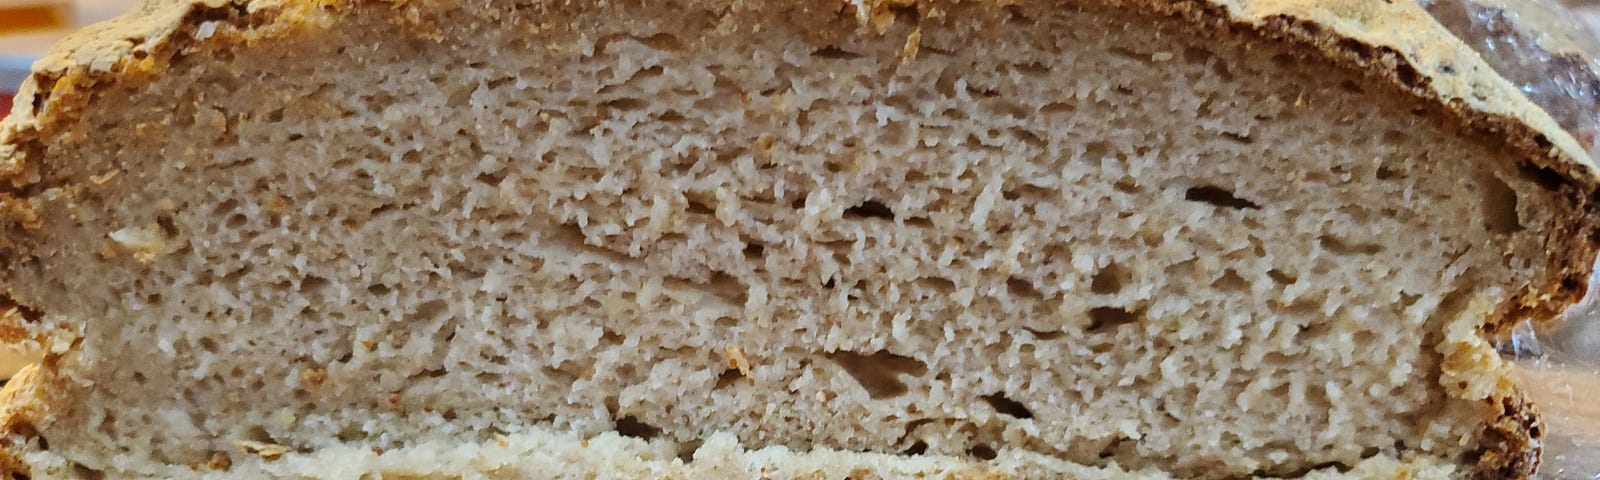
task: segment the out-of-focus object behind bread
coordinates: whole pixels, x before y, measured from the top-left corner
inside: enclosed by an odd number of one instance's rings
[[[0,32],[43,29],[48,28],[63,28],[69,23],[72,15],[71,4],[62,0],[0,0]]]
[[[1565,128],[1576,136],[1592,157],[1600,158],[1600,151],[1595,147],[1600,131],[1600,69],[1594,61],[1600,57],[1600,40],[1585,23],[1576,21],[1570,8],[1557,0],[1418,0],[1437,20],[1478,53],[1500,74],[1513,82],[1530,100],[1544,108]]]
[[[6,76],[16,62],[21,62],[24,68],[34,60],[41,57],[49,47],[71,33],[91,24],[105,21],[132,10],[141,0],[0,0],[0,90],[15,88],[15,84]]]

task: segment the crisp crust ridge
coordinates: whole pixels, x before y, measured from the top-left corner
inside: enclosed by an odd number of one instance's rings
[[[1600,175],[1577,141],[1473,53],[1412,3],[1363,0],[1107,0],[1096,3],[1143,13],[1180,18],[1209,32],[1277,41],[1420,98],[1470,132],[1505,138],[1510,149],[1526,160],[1517,167],[1575,202],[1560,231],[1551,232],[1546,250],[1559,268],[1497,308],[1481,328],[1487,336],[1497,334],[1524,318],[1550,319],[1582,297],[1600,240]],[[269,39],[298,29],[328,27],[344,12],[370,5],[390,5],[397,22],[407,23],[408,14],[452,1],[280,0],[152,0],[137,11],[112,22],[93,26],[66,40],[35,66],[35,73],[19,92],[12,116],[0,122],[0,221],[13,222],[28,230],[35,221],[29,196],[50,183],[49,166],[40,164],[47,138],[70,125],[105,85],[141,81],[186,55]],[[1496,420],[1481,431],[1475,467],[1479,478],[1527,478],[1537,466],[1541,427],[1536,408],[1515,390],[1503,389],[1487,400]],[[49,414],[49,405],[40,397],[41,367],[31,365],[0,390],[0,473],[27,476],[19,438],[31,437],[34,420]],[[0,238],[0,255],[25,255],[35,238]],[[879,6],[917,3],[900,0],[845,0],[865,12],[888,12]],[[21,315],[12,315],[0,327],[7,339],[27,338],[15,324]],[[0,286],[0,305],[15,305]]]

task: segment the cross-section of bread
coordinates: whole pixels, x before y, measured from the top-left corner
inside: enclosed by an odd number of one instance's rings
[[[1526,477],[1536,465],[1540,424],[1485,338],[1526,317],[1547,318],[1581,294],[1595,249],[1595,175],[1574,140],[1408,1],[1080,1],[839,3],[831,0],[463,1],[210,1],[160,2],[69,41],[41,65],[0,132],[0,283],[8,310],[0,333],[13,342],[37,342],[47,355],[0,391],[0,466],[19,478],[246,477],[396,478],[589,476],[703,478],[1414,477]]]

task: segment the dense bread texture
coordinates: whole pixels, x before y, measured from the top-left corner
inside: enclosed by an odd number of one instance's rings
[[[1252,27],[1226,14],[1249,6],[1082,2],[848,4],[781,1],[491,2],[166,4],[93,34],[126,37],[137,23],[172,16],[160,43],[144,38],[113,66],[45,70],[4,132],[6,185],[0,277],[12,305],[5,335],[42,344],[48,356],[1,392],[6,468],[35,477],[337,476],[572,475],[731,477],[956,475],[973,477],[1526,476],[1537,462],[1539,425],[1482,335],[1524,315],[1545,316],[1575,299],[1591,257],[1590,174],[1544,117],[1507,115],[1449,99],[1396,54],[1282,18]],[[1437,28],[1411,6],[1394,6],[1419,29]],[[97,44],[92,39],[65,57],[83,60]]]

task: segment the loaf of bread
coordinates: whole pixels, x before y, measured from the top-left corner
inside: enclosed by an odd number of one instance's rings
[[[1582,295],[1598,243],[1595,169],[1575,140],[1411,2],[1374,0],[888,0],[601,0],[155,0],[130,16],[83,31],[39,64],[0,131],[0,338],[45,352],[0,392],[0,467],[16,478],[1243,478],[1522,478],[1536,469],[1542,424],[1487,339],[1525,319],[1546,320]]]

